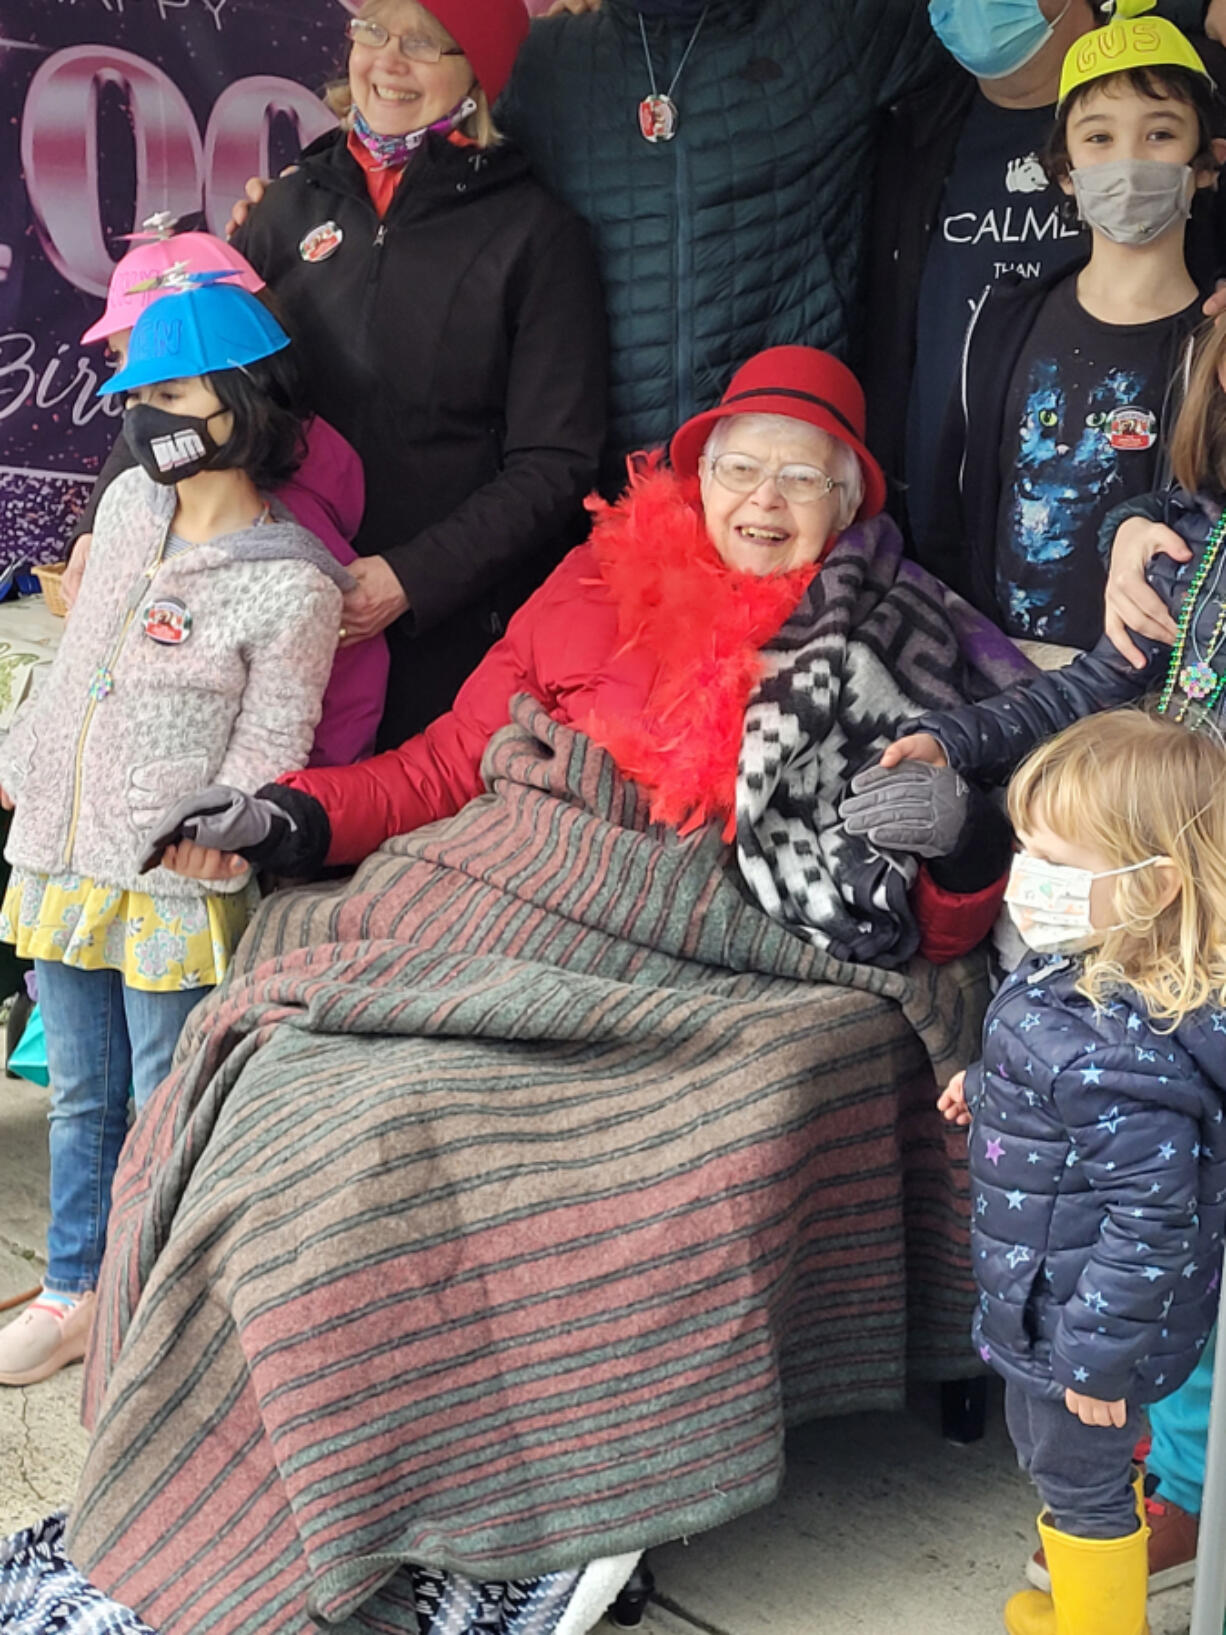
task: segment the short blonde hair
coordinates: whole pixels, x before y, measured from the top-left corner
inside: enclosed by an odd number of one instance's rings
[[[750,429],[770,435],[795,435],[795,429],[799,424],[823,439],[828,449],[822,457],[825,473],[838,484],[840,508],[837,528],[840,533],[854,521],[863,499],[863,472],[858,458],[853,450],[830,433],[787,415],[749,413],[722,417],[714,423],[703,450],[703,456],[709,463],[727,449],[735,428]]]
[[[494,122],[488,98],[481,85],[475,84],[470,95],[477,108],[458,128],[481,149],[489,149],[505,140]],[[348,128],[354,105],[346,67],[342,66],[337,77],[325,85],[322,99],[344,128]],[[417,0],[419,8],[428,19],[429,27],[422,31],[445,47],[456,47],[458,43],[430,12],[428,7]],[[396,0],[365,0],[356,15],[363,20],[377,21]]]
[[[1014,828],[1024,832],[1039,824],[1060,837],[1092,848],[1119,869],[1159,856],[1174,868],[1180,889],[1172,902],[1164,904],[1164,874],[1152,868],[1118,876],[1114,903],[1119,924],[1086,957],[1078,989],[1099,1008],[1124,986],[1137,992],[1152,1020],[1174,1026],[1207,1004],[1226,1004],[1226,746],[1208,731],[1193,732],[1165,717],[1132,708],[1088,717],[1046,742],[1023,763],[1009,786],[1008,805]]]

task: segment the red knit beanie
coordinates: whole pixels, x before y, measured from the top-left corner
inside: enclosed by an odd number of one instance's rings
[[[509,79],[517,53],[529,33],[529,17],[523,0],[419,0],[425,9],[448,31],[464,52],[488,101],[493,104]]]

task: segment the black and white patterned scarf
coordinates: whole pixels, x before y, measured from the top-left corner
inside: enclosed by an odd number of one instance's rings
[[[767,670],[748,703],[737,778],[736,843],[739,866],[753,896],[767,913],[840,959],[892,968],[904,964],[917,950],[920,935],[907,897],[919,869],[916,858],[875,851],[866,838],[847,834],[837,814],[854,775],[876,761],[904,723],[923,713],[979,700],[1035,673],[1007,638],[963,600],[903,555],[902,539],[891,520],[879,517],[844,532],[792,616],[762,654]]]

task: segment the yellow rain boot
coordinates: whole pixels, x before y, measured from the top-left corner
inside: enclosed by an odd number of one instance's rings
[[[1052,1595],[1029,1589],[1012,1597],[1003,1611],[1007,1635],[1149,1635],[1146,1614],[1148,1529],[1144,1524],[1130,1536],[1106,1540],[1083,1539],[1057,1531],[1043,1516],[1037,1522],[1052,1582]]]

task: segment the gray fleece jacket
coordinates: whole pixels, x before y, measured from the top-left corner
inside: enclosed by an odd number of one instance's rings
[[[186,897],[239,889],[245,884],[191,881],[162,869],[139,875],[141,848],[160,815],[186,795],[218,782],[249,791],[307,762],[337,639],[343,590],[353,582],[328,551],[274,500],[268,521],[161,560],[177,502],[174,488],[158,486],[139,469],[126,472],[109,487],[98,509],[88,567],[54,664],[38,694],[21,709],[0,752],[0,785],[16,803],[6,854],[12,865],[46,874],[75,873],[115,887]],[[190,635],[178,645],[161,645],[144,633],[145,609],[172,598],[191,613]]]

